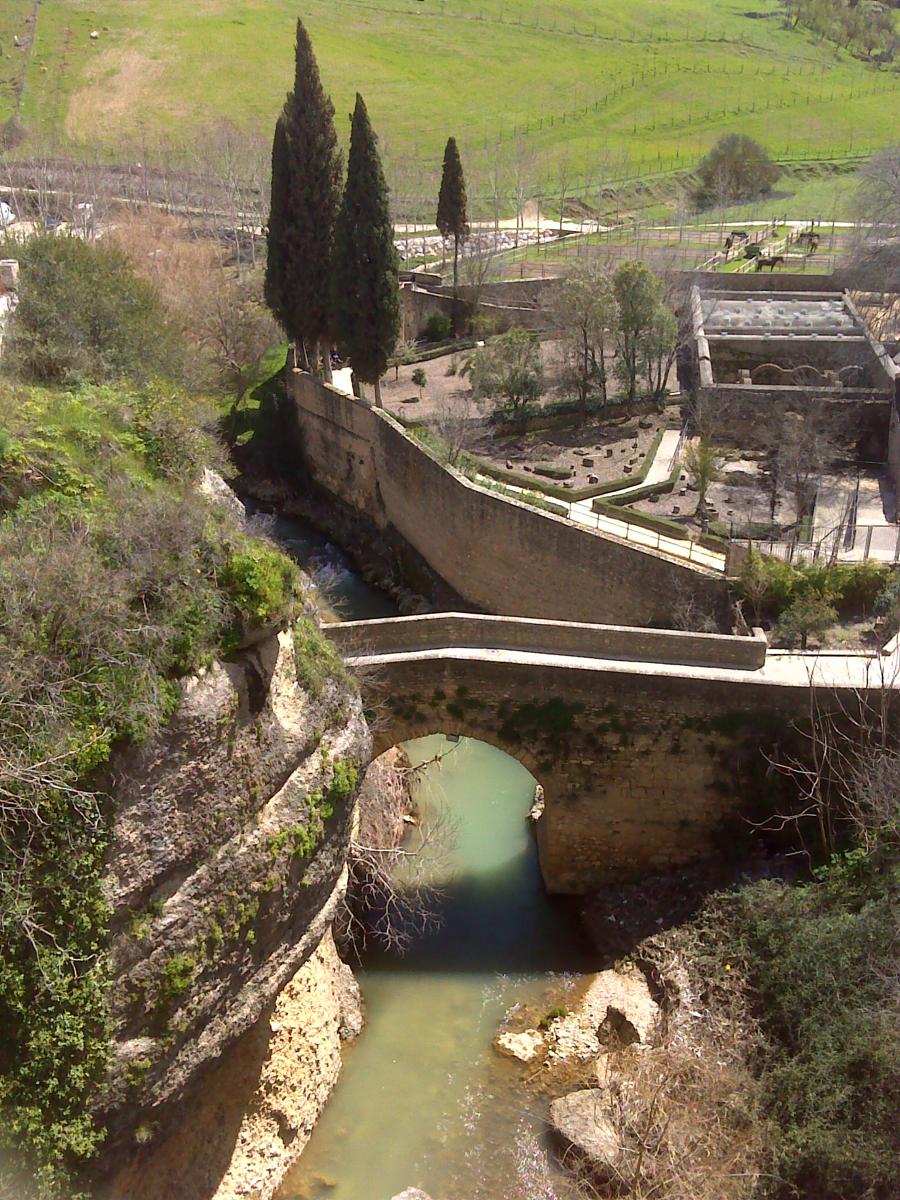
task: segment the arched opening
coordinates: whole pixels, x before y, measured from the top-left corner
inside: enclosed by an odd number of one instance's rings
[[[486,742],[434,733],[403,745],[412,764],[428,764],[413,783],[422,821],[450,821],[453,842],[434,859],[443,922],[400,957],[381,946],[367,953],[359,971],[368,1025],[347,1058],[345,1070],[301,1160],[281,1193],[282,1200],[358,1200],[361,1195],[388,1199],[413,1186],[432,1196],[482,1196],[497,1200],[547,1192],[538,1189],[544,1172],[549,1186],[555,1170],[540,1115],[526,1111],[520,1069],[492,1048],[500,1023],[515,1004],[547,1012],[592,962],[571,901],[545,895],[529,813],[535,795],[535,778],[518,761]]]

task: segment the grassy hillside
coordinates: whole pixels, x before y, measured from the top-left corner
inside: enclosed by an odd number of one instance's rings
[[[875,147],[894,138],[899,77],[868,66],[804,31],[785,29],[774,3],[770,15],[749,16],[737,0],[568,0],[541,5],[529,0],[314,0],[206,0],[198,6],[167,0],[42,0],[32,52],[10,47],[11,33],[25,34],[30,1],[4,0],[0,22],[3,62],[0,120],[13,104],[12,79],[25,70],[20,117],[36,135],[118,146],[164,133],[182,142],[223,118],[266,135],[290,81],[294,19],[299,11],[309,28],[342,125],[357,88],[363,91],[389,158],[415,157],[436,165],[447,132],[456,133],[470,162],[479,161],[484,190],[490,162],[512,162],[517,141],[525,158],[538,156],[547,184],[556,179],[555,163],[568,160],[570,174],[621,175],[692,162],[724,130],[738,128],[764,141],[775,155],[835,154],[849,145]]]

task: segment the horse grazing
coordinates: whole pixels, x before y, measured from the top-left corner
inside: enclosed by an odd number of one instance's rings
[[[756,272],[762,271],[765,267],[769,268],[770,272],[773,272],[776,266],[785,262],[784,256],[767,256],[761,255],[756,258],[755,267]]]

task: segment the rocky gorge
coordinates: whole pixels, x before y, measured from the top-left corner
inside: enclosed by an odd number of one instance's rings
[[[236,654],[181,682],[179,707],[167,727],[148,745],[123,747],[109,766],[109,792],[113,814],[105,887],[113,913],[111,1013],[115,1051],[95,1113],[109,1131],[98,1169],[100,1193],[110,1199],[153,1200],[167,1196],[269,1198],[301,1150],[340,1071],[340,1041],[358,1034],[362,1021],[358,987],[333,946],[332,925],[347,887],[347,859],[359,786],[369,762],[371,742],[355,686],[308,637],[302,646],[294,628],[257,629]],[[306,623],[317,617],[307,602]]]

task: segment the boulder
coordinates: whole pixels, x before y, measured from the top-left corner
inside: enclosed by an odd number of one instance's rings
[[[651,1038],[659,1015],[658,1007],[652,998],[645,977],[637,970],[608,970],[594,975],[579,1002],[565,1015],[554,1020],[547,1032],[550,1057],[557,1060],[585,1062],[596,1058],[607,1044],[614,1042],[625,1045],[635,1043],[647,1044]]]
[[[199,486],[200,493],[209,501],[229,511],[240,521],[246,520],[246,511],[243,504],[222,476],[209,468],[205,468]]]
[[[583,1089],[569,1094],[552,1102],[550,1109],[550,1124],[556,1136],[568,1150],[573,1150],[584,1161],[594,1176],[605,1183],[613,1184],[620,1180],[618,1168],[622,1155],[618,1137],[609,1119],[605,1093],[602,1089]]]
[[[526,1063],[543,1056],[546,1050],[546,1041],[540,1032],[536,1030],[527,1030],[519,1033],[511,1032],[504,1032],[499,1034],[494,1041],[494,1047],[499,1053]]]

